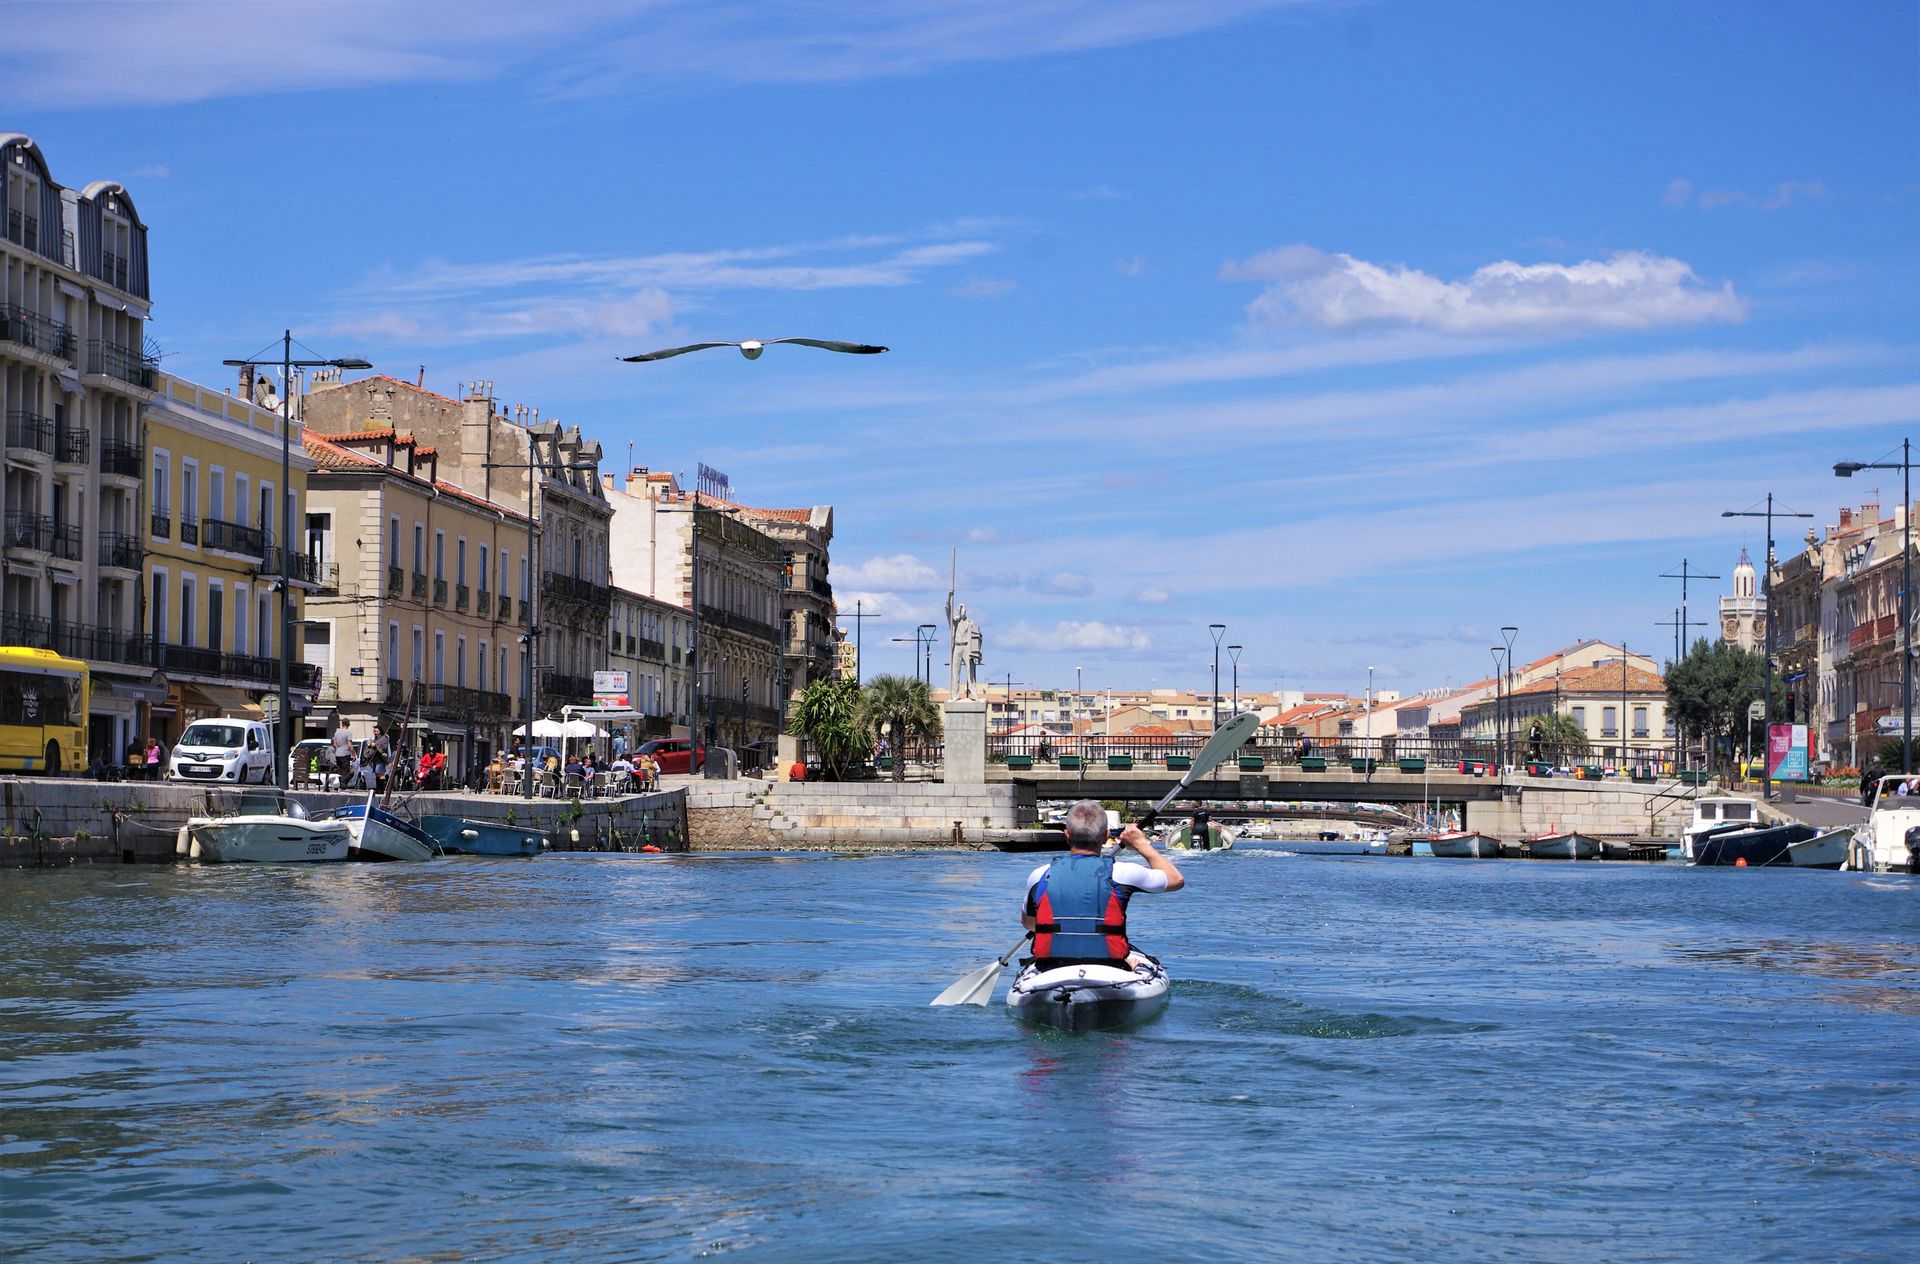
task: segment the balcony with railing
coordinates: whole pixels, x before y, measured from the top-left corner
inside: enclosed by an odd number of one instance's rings
[[[53,624],[49,619],[26,617],[9,611],[0,621],[0,640],[9,645],[50,650],[71,657],[92,661],[148,666],[151,658],[146,638],[134,633],[90,625],[70,623]]]
[[[511,711],[510,699],[503,693],[450,685],[423,685],[424,695],[418,700],[424,711],[440,718],[462,718],[470,712],[477,717],[499,717],[509,715]]]
[[[435,578],[433,582],[433,605],[445,607],[448,602],[449,583],[444,578]]]
[[[108,341],[95,339],[88,342],[87,373],[112,378],[146,390],[152,390],[158,365],[157,360],[132,349],[120,346]]]
[[[79,524],[55,522],[52,527],[52,552],[54,556],[65,560],[80,561],[83,556],[82,536]]]
[[[781,639],[779,630],[772,625],[703,604],[699,608],[699,617],[702,622],[710,626],[725,628],[758,639],[778,643]]]
[[[553,600],[578,602],[605,612],[610,609],[612,590],[610,586],[598,584],[588,579],[551,572],[544,572],[542,578],[541,594]]]
[[[5,420],[6,447],[13,452],[32,451],[52,457],[56,444],[56,427],[52,418],[27,411],[15,409],[6,411]]]
[[[143,472],[144,452],[141,443],[108,442],[101,445],[99,470],[104,474],[139,478]]]
[[[464,612],[469,609],[470,599],[470,590],[468,586],[463,584],[456,584],[454,591],[454,609],[458,612]]]
[[[18,208],[11,208],[8,213],[6,225],[6,238],[36,252],[40,251],[40,219],[36,216],[28,215]]]
[[[414,572],[411,576],[410,596],[413,600],[424,601],[427,596],[427,576],[421,572]]]
[[[553,672],[547,675],[543,684],[543,695],[550,700],[576,699],[581,700],[591,699],[593,692],[593,682],[591,677]]]
[[[10,343],[70,361],[74,352],[74,340],[70,327],[17,304],[0,304],[0,343]]]
[[[94,275],[124,292],[130,293],[130,265],[127,257],[103,250],[100,254]]]
[[[493,617],[495,608],[490,591],[482,586],[477,592],[474,610],[479,617],[489,619]]]
[[[153,537],[161,539],[170,539],[172,534],[170,513],[164,509],[152,511],[150,518],[150,533]]]
[[[667,652],[665,643],[660,641],[641,638],[638,642],[637,650],[632,651],[639,658],[650,661],[665,662]]]
[[[320,564],[312,579],[317,593],[324,595],[337,595],[339,591],[339,565],[335,563]],[[312,563],[315,559],[307,558],[308,563]]]
[[[269,536],[260,570],[261,575],[276,576],[283,574],[295,584],[316,585],[320,584],[321,566],[317,558],[301,552],[284,553],[283,549],[273,545]]]
[[[90,432],[84,427],[69,425],[56,426],[54,457],[56,461],[62,463],[86,464],[90,456]]]
[[[403,593],[405,588],[404,571],[402,567],[390,565],[387,569],[387,583],[386,587],[387,595],[397,597]]]
[[[518,622],[524,626],[530,626],[532,621],[532,612],[531,603],[524,598],[519,601],[518,608]]]
[[[102,533],[99,538],[99,566],[130,570],[139,570],[144,550],[140,537],[115,533]]]
[[[198,545],[200,538],[200,523],[197,518],[182,516],[179,526],[179,542],[186,545]]]
[[[49,515],[23,511],[9,511],[4,518],[4,534],[0,539],[6,548],[30,550],[43,553],[51,551],[54,532],[54,521]]]
[[[512,612],[512,599],[509,595],[501,594],[498,598],[496,614],[496,620],[505,621],[511,618]]]
[[[209,518],[202,522],[201,543],[208,549],[259,559],[265,558],[267,553],[266,533],[259,528],[220,519]]]

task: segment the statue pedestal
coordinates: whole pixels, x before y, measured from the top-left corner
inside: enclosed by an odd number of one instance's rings
[[[791,768],[799,760],[799,737],[788,734],[780,734],[777,738],[776,769],[776,781],[783,782],[791,780]]]
[[[987,740],[986,703],[982,700],[961,699],[944,704],[944,783],[951,785],[982,785],[986,784]]]

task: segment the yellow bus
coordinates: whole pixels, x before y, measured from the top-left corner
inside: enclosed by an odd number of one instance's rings
[[[87,723],[90,706],[90,675],[87,663],[46,650],[17,647],[0,647],[0,771],[51,772],[85,772],[87,765]]]

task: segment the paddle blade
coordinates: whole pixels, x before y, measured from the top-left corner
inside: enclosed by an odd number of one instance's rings
[[[1004,965],[1003,961],[997,960],[968,974],[950,986],[931,1002],[932,1006],[974,1005],[984,1006],[989,1003]]]
[[[1221,727],[1194,758],[1191,770],[1182,780],[1188,782],[1199,779],[1239,749],[1253,734],[1260,724],[1260,718],[1256,712],[1240,712]]]

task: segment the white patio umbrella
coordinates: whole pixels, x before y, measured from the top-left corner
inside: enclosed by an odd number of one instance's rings
[[[597,726],[583,719],[570,719],[557,726],[567,738],[594,738],[602,735],[602,730]]]
[[[560,722],[552,719],[543,718],[534,722],[532,726],[532,736],[540,738],[554,738],[571,735],[578,735]],[[527,726],[523,724],[512,731],[514,736],[527,737]]]

